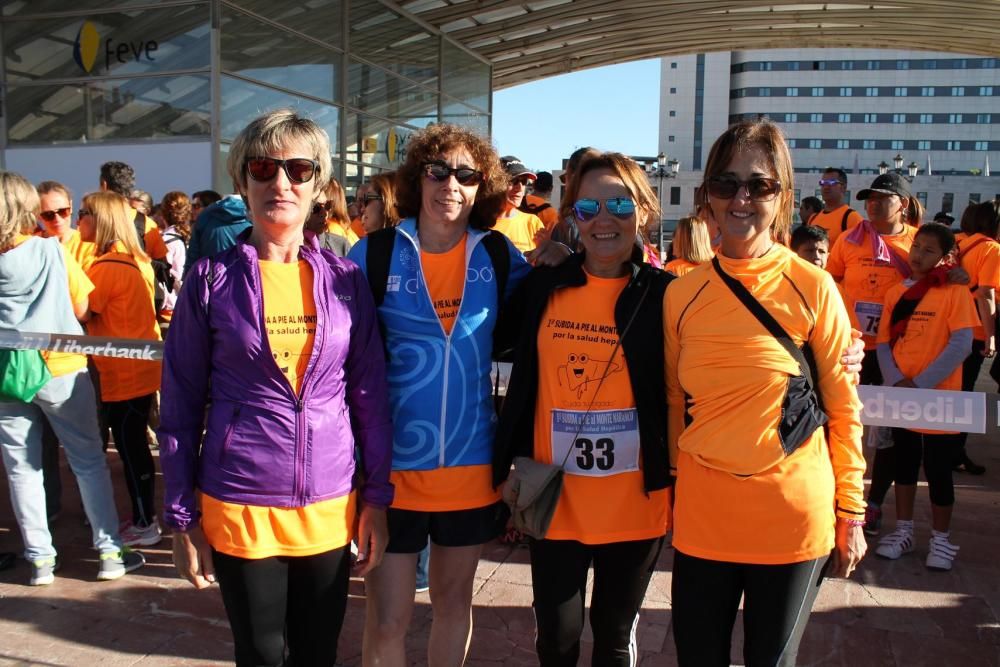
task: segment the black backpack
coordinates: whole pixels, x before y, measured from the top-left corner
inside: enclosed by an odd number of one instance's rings
[[[154,305],[158,314],[163,306],[166,291],[173,291],[174,280],[170,273],[171,266],[166,260],[150,258],[155,278],[154,283]],[[145,215],[136,209],[133,220],[140,248],[145,252]]]

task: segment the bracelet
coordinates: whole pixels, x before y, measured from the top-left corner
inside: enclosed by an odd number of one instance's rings
[[[862,527],[865,525],[865,521],[862,519],[847,519],[841,518],[838,520],[845,522],[848,526],[855,527]]]

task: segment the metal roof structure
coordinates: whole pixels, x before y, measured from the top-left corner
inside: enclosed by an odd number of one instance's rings
[[[866,2],[827,2],[728,0],[536,0],[401,0],[395,3],[382,1],[451,38],[493,64],[493,89],[500,89],[554,75],[612,64],[676,54],[751,49],[815,47],[921,49],[988,55],[1000,54],[1000,0],[877,0]]]

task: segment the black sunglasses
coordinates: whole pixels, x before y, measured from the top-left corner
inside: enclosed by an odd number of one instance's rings
[[[57,216],[63,218],[71,216],[71,207],[66,207],[53,210],[41,211],[39,215],[44,221],[53,222]]]
[[[366,204],[375,201],[382,201],[383,197],[376,192],[368,192],[363,196],[362,201]]]
[[[283,169],[289,180],[294,183],[304,183],[310,181],[318,170],[318,165],[316,161],[304,158],[294,158],[285,160],[267,157],[254,157],[248,159],[246,165],[248,174],[254,181],[267,182],[275,178],[279,168]]]
[[[453,175],[460,185],[472,185],[480,183],[483,176],[481,172],[470,167],[463,167],[451,168],[446,163],[439,161],[425,163],[423,166],[424,171],[427,177],[432,180],[438,182],[443,182]]]
[[[327,202],[315,203],[312,208],[312,214],[317,215],[321,213],[327,213],[331,210],[332,206],[332,202],[328,201]]]
[[[711,196],[721,199],[733,199],[741,189],[746,186],[749,197],[752,201],[763,202],[773,200],[782,190],[780,181],[771,178],[759,177],[752,178],[747,181],[741,181],[732,177],[717,176],[709,179],[707,183],[707,190]]]
[[[92,214],[92,212],[88,209],[84,208],[80,208],[78,212],[78,217],[82,219],[82,218]]]

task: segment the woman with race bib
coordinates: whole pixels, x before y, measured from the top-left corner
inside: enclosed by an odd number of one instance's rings
[[[659,205],[640,166],[620,153],[596,153],[585,158],[567,186],[566,200],[571,203],[583,250],[558,267],[535,269],[515,295],[504,312],[499,339],[516,343],[513,369],[498,430],[493,472],[496,486],[505,482],[515,455],[562,466],[566,474],[561,495],[545,539],[529,539],[536,625],[536,648],[541,665],[576,665],[579,659],[588,572],[593,564],[594,586],[590,609],[594,665],[635,665],[637,616],[669,523],[670,476],[666,440],[662,307],[664,291],[672,277],[644,262],[636,237],[650,220],[659,220]]]

